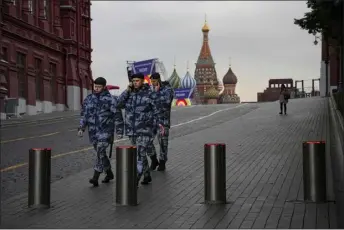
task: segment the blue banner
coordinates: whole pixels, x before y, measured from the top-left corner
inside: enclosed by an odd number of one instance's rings
[[[147,60],[136,62],[133,63],[133,72],[136,73],[141,73],[145,75],[146,76],[150,75],[155,72],[155,60],[157,59],[150,59],[148,60]]]
[[[175,94],[175,98],[177,99],[181,99],[190,98],[191,95],[193,90],[190,88],[185,88],[181,89],[174,89]]]

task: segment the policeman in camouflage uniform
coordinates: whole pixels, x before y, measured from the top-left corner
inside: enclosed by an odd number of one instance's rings
[[[95,186],[99,186],[98,181],[100,174],[104,171],[106,172],[106,176],[102,182],[107,183],[115,177],[111,169],[110,161],[106,153],[108,147],[113,139],[114,132],[116,127],[117,138],[122,138],[123,134],[124,124],[121,110],[117,108],[118,104],[117,101],[117,97],[112,96],[109,91],[105,88],[106,84],[106,80],[100,76],[94,82],[94,93],[87,96],[84,100],[81,115],[80,125],[78,131],[78,135],[82,136],[87,126],[88,128],[89,141],[92,143],[97,154],[96,161],[94,167],[94,173],[93,178],[88,181]]]
[[[120,95],[118,100],[121,108],[125,108],[125,133],[129,138],[132,144],[136,145],[138,157],[138,183],[143,174],[143,180],[140,184],[149,184],[152,180],[148,163],[147,154],[149,154],[148,148],[152,147],[153,137],[153,129],[158,125],[161,133],[165,132],[162,123],[162,119],[158,109],[152,100],[153,92],[148,84],[143,84],[144,78],[143,74],[138,73],[133,75],[131,79],[133,85],[129,85],[127,89]]]
[[[158,171],[165,171],[165,163],[167,162],[168,142],[170,125],[171,107],[172,102],[174,95],[174,91],[170,84],[166,81],[162,82],[161,78],[159,73],[155,73],[151,75],[151,81],[153,89],[156,93],[152,95],[155,102],[159,108],[162,118],[163,118],[164,134],[158,133],[157,137],[159,142],[160,150],[159,161],[157,160],[157,156],[155,148],[153,143],[151,150],[152,152],[151,160],[152,160],[151,166],[151,170],[155,170],[158,166]]]

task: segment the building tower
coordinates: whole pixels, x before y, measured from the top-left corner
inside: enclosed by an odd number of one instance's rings
[[[235,91],[236,89],[236,85],[238,81],[237,77],[232,70],[231,65],[232,64],[229,64],[229,68],[226,74],[224,75],[223,79],[224,89],[221,100],[223,104],[224,103],[240,103],[240,99],[236,93]]]
[[[182,78],[181,83],[181,88],[188,88],[193,90],[194,89],[196,85],[196,81],[195,80],[191,75],[189,71],[189,64],[187,64],[187,71],[184,77]]]
[[[171,86],[171,87],[175,89],[180,88],[181,84],[181,80],[176,70],[176,65],[174,62],[174,69],[172,74],[168,80],[167,80]]]
[[[195,98],[196,102],[199,103],[205,103],[204,97],[204,93],[210,88],[212,87],[211,81],[213,84],[213,86],[217,88],[218,84],[217,73],[216,74],[215,64],[212,57],[209,45],[209,40],[208,35],[210,30],[206,20],[205,21],[203,28],[202,26],[203,38],[203,42],[198,59],[196,65],[195,74],[194,74],[197,85],[197,97],[199,98]]]

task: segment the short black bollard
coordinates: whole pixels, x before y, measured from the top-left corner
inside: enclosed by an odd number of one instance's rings
[[[43,148],[33,148],[29,150],[29,185],[28,204],[29,208],[34,205],[41,205],[45,206],[50,207],[51,183],[51,149]]]
[[[225,144],[204,144],[204,175],[205,203],[212,204],[222,204],[226,203],[226,148]]]
[[[309,202],[324,202],[327,200],[327,196],[326,189],[327,189],[326,182],[326,147],[324,141],[309,141],[303,143],[303,172],[304,194],[304,201]]]
[[[137,201],[137,152],[135,146],[118,146],[116,149],[116,203],[121,205],[125,205],[134,206],[138,204]]]

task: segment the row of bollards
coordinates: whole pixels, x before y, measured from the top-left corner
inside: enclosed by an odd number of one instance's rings
[[[326,169],[325,142],[303,142],[303,170],[304,192],[304,200],[310,202],[322,202],[326,201]],[[204,201],[208,204],[226,204],[226,148],[225,144],[217,143],[204,145]],[[120,146],[116,148],[116,204],[133,206],[137,205],[137,156],[136,147],[132,146]],[[28,203],[29,207],[33,205],[44,205],[50,208],[51,158],[51,149],[30,149],[29,156],[29,190]]]

